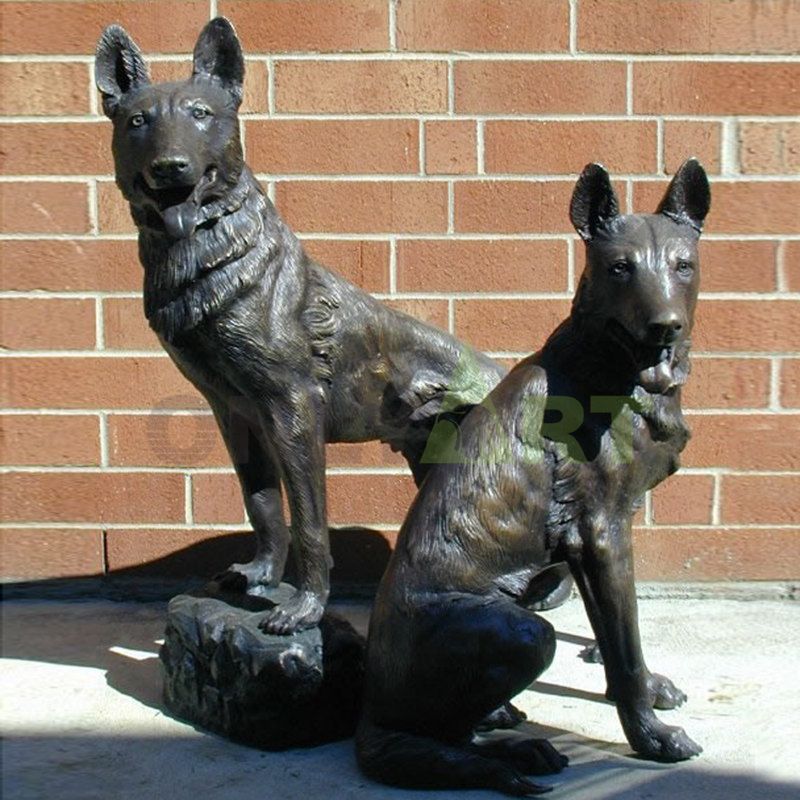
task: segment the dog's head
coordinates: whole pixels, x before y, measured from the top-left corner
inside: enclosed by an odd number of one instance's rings
[[[148,226],[163,230],[173,238],[186,238],[194,231],[200,206],[220,196],[237,183],[243,167],[237,111],[241,101],[244,65],[240,44],[232,25],[223,17],[208,22],[195,44],[192,76],[185,81],[151,84],[145,62],[139,49],[123,28],[112,24],[103,33],[97,47],[95,66],[96,84],[102,95],[103,110],[113,123],[113,148],[117,184],[125,197]]]
[[[587,246],[586,266],[575,301],[575,310],[595,335],[611,338],[636,375],[638,383],[649,392],[662,393],[679,383],[673,371],[677,355],[686,350],[693,322],[699,282],[698,239],[710,205],[710,191],[705,171],[696,159],[684,163],[675,175],[655,214],[624,215],[619,213],[618,201],[606,170],[598,164],[590,164],[583,171],[574,190],[570,210],[571,221]]]

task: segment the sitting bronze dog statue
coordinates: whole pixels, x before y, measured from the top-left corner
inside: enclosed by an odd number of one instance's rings
[[[325,443],[383,440],[405,456],[418,483],[427,469],[420,459],[442,406],[453,410],[479,403],[504,374],[502,367],[441,331],[391,309],[308,257],[243,161],[237,113],[242,97],[244,63],[239,42],[229,21],[219,17],[207,23],[195,46],[193,75],[186,81],[151,85],[142,53],[121,26],[108,26],[97,47],[96,78],[106,115],[112,120],[116,180],[138,228],[140,258],[144,267],[144,306],[148,321],[181,372],[203,393],[213,411],[240,480],[247,512],[256,534],[256,557],[248,564],[234,564],[220,581],[223,588],[277,584],[283,575],[290,539],[294,546],[298,577],[298,592],[266,615],[261,626],[270,633],[289,633],[318,623],[329,595],[330,556],[326,518]],[[291,519],[291,536],[281,511],[281,484],[286,489]]]
[[[587,166],[577,183],[571,203],[571,219],[587,247],[587,261],[570,314],[538,352],[519,363],[454,432],[448,451],[453,457],[431,469],[402,527],[397,546],[380,586],[370,626],[365,704],[357,738],[358,761],[367,775],[393,785],[430,788],[492,788],[517,796],[547,791],[524,775],[560,772],[567,762],[546,740],[519,739],[480,746],[472,737],[478,721],[530,685],[552,661],[556,639],[551,625],[530,610],[551,587],[559,566],[566,563],[581,592],[605,665],[609,698],[615,700],[625,735],[637,754],[658,761],[680,761],[702,751],[681,729],[661,723],[652,709],[678,707],[686,698],[669,679],[648,671],[641,651],[634,580],[631,523],[633,510],[643,494],[676,470],[689,433],[682,416],[680,394],[689,372],[689,340],[698,290],[698,238],[711,201],[707,178],[698,161],[688,160],[676,174],[655,215],[621,215],[607,172],[597,164]]]

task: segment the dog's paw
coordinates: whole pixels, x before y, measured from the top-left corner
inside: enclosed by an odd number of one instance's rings
[[[515,767],[525,774],[534,775],[543,775],[559,773],[568,765],[569,761],[567,757],[558,752],[552,744],[545,739],[528,738],[513,742],[508,745],[507,755]]]
[[[676,708],[682,705],[687,699],[686,694],[674,685],[674,684],[668,677],[653,673],[648,680],[648,688],[650,692],[652,703],[654,708],[662,710],[667,710]]]
[[[527,715],[522,711],[510,703],[505,703],[486,716],[476,727],[476,731],[486,731],[498,729],[512,729],[527,719]]]
[[[259,623],[259,628],[267,633],[275,635],[288,635],[298,631],[316,626],[324,614],[324,605],[320,598],[312,592],[306,591],[298,591],[286,601],[278,605],[266,613]]]
[[[543,794],[551,791],[553,787],[535,783],[510,766],[497,762],[494,770],[487,777],[486,788],[492,788],[510,796],[523,797]]]
[[[630,743],[637,754],[644,758],[662,762],[676,762],[686,760],[698,755],[702,752],[702,747],[691,739],[681,727],[668,726],[653,718],[653,722],[629,739]]]
[[[253,561],[242,563],[233,563],[229,568],[212,579],[222,591],[245,592],[249,589],[259,585],[266,586],[276,585],[274,566],[270,560],[254,559]]]

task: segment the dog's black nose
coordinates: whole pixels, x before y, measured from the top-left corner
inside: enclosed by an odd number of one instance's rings
[[[655,320],[648,325],[648,337],[652,342],[662,344],[670,344],[677,336],[683,326],[681,319],[676,313],[670,313]]]
[[[154,178],[165,180],[173,180],[180,179],[188,170],[190,165],[188,160],[179,156],[173,156],[169,157],[162,157],[151,161],[150,170]]]

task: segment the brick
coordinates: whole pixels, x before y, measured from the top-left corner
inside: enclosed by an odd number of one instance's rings
[[[218,4],[218,13],[227,16],[236,26],[246,51],[267,53],[312,51],[316,52],[377,51],[387,49],[389,42],[389,27],[388,4],[382,0],[272,0],[268,2],[259,2],[236,0],[222,0]]]
[[[106,349],[139,350],[160,350],[161,346],[157,337],[150,327],[145,317],[141,298],[104,298],[102,302],[103,313],[104,343]]]
[[[90,113],[89,90],[90,73],[87,64],[48,62],[11,62],[0,64],[0,115],[71,115],[86,114]]]
[[[82,240],[0,240],[0,291],[27,291],[140,291],[142,287],[142,268],[139,263],[137,243],[133,241]]]
[[[407,475],[394,475],[357,473],[348,475],[327,475],[327,501],[328,519],[333,524],[355,524],[402,523],[416,492],[416,488],[411,477]]]
[[[457,336],[469,342],[480,350],[489,351],[531,352],[541,347],[557,325],[569,315],[570,303],[565,300],[505,300],[455,300],[455,331]]]
[[[456,51],[545,52],[566,51],[569,47],[569,4],[564,0],[448,0],[400,0],[397,4],[397,43],[399,49],[418,51]]]
[[[498,113],[601,114],[626,113],[626,68],[623,63],[609,62],[579,62],[565,61],[523,62],[493,61],[460,61],[455,63],[455,108],[458,113]]]
[[[694,434],[681,459],[686,467],[721,467],[740,470],[768,470],[785,471],[800,470],[800,452],[796,444],[800,435],[800,414],[762,414],[713,415],[687,415],[687,421]]]
[[[449,317],[448,301],[444,299],[440,300],[414,298],[416,299],[389,299],[384,301],[385,305],[392,309],[409,315],[421,321],[434,326],[443,330],[447,330]]]
[[[673,174],[688,157],[693,156],[699,159],[709,174],[719,173],[721,168],[721,148],[722,126],[719,122],[677,120],[665,120],[663,136],[664,156],[664,166],[668,174]]]
[[[389,232],[402,233],[427,232],[445,232],[447,225],[447,186],[441,182],[422,182],[362,181],[354,182],[316,181],[282,181],[277,184],[277,207],[284,218],[297,231],[373,233]]]
[[[4,477],[2,489],[2,520],[14,522],[67,522],[116,523],[179,522],[184,520],[184,495],[183,476],[178,474],[118,473],[12,473]]]
[[[505,120],[485,123],[485,166],[488,173],[566,174],[579,172],[586,163],[599,160],[613,173],[650,173],[657,169],[656,122],[618,122],[572,121],[568,122]]]
[[[677,62],[640,62],[634,64],[633,85],[635,113],[686,115],[794,115],[800,105],[800,63],[773,63],[681,61]]]
[[[182,468],[224,467],[230,466],[230,461],[215,420],[210,414],[201,415],[195,414],[109,414],[108,419],[108,444],[110,465],[117,467],[159,467]]]
[[[2,461],[5,465],[20,466],[97,466],[100,462],[99,420],[97,416],[81,415],[51,415],[36,413],[30,414],[0,415],[0,438],[3,452]]]
[[[364,113],[395,112],[399,113],[442,112],[447,110],[448,96],[447,68],[445,62],[427,61],[280,61],[275,64],[275,107],[278,112],[323,113]]]
[[[246,122],[246,137],[249,163],[255,171],[276,174],[292,174],[305,173],[318,174],[415,173],[419,171],[419,123],[415,120],[262,120]]]
[[[1,182],[0,187],[0,233],[87,233],[89,228],[87,184],[75,182]]]
[[[800,408],[800,359],[781,359],[780,364],[780,405],[785,408]]]
[[[653,522],[660,525],[667,524],[679,525],[696,524],[710,524],[712,519],[712,506],[714,487],[714,480],[712,476],[690,475],[679,475],[671,477],[653,490],[652,497],[652,506]]]
[[[425,173],[430,174],[468,174],[477,172],[477,134],[475,122],[466,120],[434,120],[425,122]]]
[[[683,391],[683,408],[754,408],[765,407],[769,404],[770,388],[770,361],[765,359],[701,358],[693,358],[692,363],[692,371],[688,383]]]
[[[739,240],[738,241],[701,239],[699,251],[701,268],[701,292],[771,292],[776,289],[775,276],[776,242]]]
[[[744,234],[775,234],[800,233],[800,215],[796,212],[800,204],[800,180],[775,182],[763,181],[749,181],[727,182],[718,180],[713,183],[711,209],[704,229],[707,233]],[[659,181],[634,183],[634,207],[641,209],[655,209],[666,188],[666,184]]]
[[[452,292],[562,292],[567,290],[567,246],[564,240],[467,240],[437,239],[433,240],[400,240],[397,245],[397,283],[399,291]]]
[[[392,451],[389,445],[376,441],[369,442],[329,444],[326,449],[326,461],[328,467],[406,467],[406,461],[400,454]]]
[[[724,352],[729,351],[748,352],[796,351],[800,348],[800,339],[797,334],[800,324],[800,301],[789,301],[711,300],[707,299],[698,303],[693,340],[696,351]]]
[[[389,292],[389,244],[385,241],[364,240],[360,241],[346,240],[306,240],[303,245],[309,255],[327,267],[332,269],[364,290],[370,292]]]
[[[132,220],[129,205],[115,184],[109,181],[97,181],[98,227],[101,234],[131,234],[136,233],[137,229]]]
[[[243,88],[243,98],[239,111],[243,113],[268,112],[268,73],[266,64],[262,61],[257,61],[245,59],[245,76]],[[151,62],[150,67],[150,75],[153,82],[185,81],[192,74],[192,64],[191,57],[180,60]]]
[[[718,530],[706,528],[640,529],[634,533],[634,555],[637,580],[684,581],[783,580],[795,580],[797,576],[797,565],[800,558],[800,530],[772,530],[737,528]]]
[[[771,2],[760,0],[732,0],[722,3],[717,0],[639,0],[633,5],[627,0],[583,0],[578,7],[578,47],[580,51],[597,52],[658,54],[663,53],[796,53],[798,46],[797,31],[800,26],[800,8],[794,0],[779,0]]]
[[[112,22],[118,23],[127,29],[144,51],[171,52],[184,52],[191,51],[199,31],[208,18],[208,3],[203,0],[119,0],[115,2],[12,2],[3,4],[3,24],[0,30],[0,52],[7,54],[25,53],[46,54],[94,54],[98,38],[103,28]]]
[[[575,185],[573,181],[513,181],[495,180],[456,182],[454,190],[455,208],[455,228],[457,232],[484,233],[568,233],[573,231],[569,218],[569,204]],[[620,202],[624,204],[625,188],[617,186]]]
[[[11,408],[94,409],[119,408],[171,408],[188,409],[205,408],[205,402],[191,385],[179,372],[167,357],[109,357],[40,358],[24,357],[9,359],[5,362],[3,391],[5,404]]]
[[[783,249],[782,258],[782,272],[786,285],[786,289],[791,292],[800,292],[800,241],[787,241],[782,244]]]
[[[196,474],[192,476],[192,498],[193,516],[196,523],[202,524],[207,523],[230,524],[244,523],[245,515],[243,500],[238,480],[233,473],[227,474]]]
[[[735,475],[725,475],[722,480],[721,499],[721,521],[726,524],[737,523],[764,524],[768,525],[783,524],[796,524],[800,517],[800,474],[779,476]]]
[[[754,122],[739,122],[739,159],[741,173],[782,174],[800,174],[800,123],[794,122],[768,123]]]
[[[0,124],[0,167],[5,174],[113,174],[113,160],[111,156],[111,126],[99,123],[26,123]]]
[[[254,551],[254,538],[250,532],[221,532],[214,530],[192,529],[128,529],[120,528],[106,531],[106,553],[109,572],[117,573],[130,573],[137,577],[146,575],[180,577],[183,581],[188,576],[200,576],[207,578],[225,570],[232,562],[243,562],[252,558]]]
[[[0,528],[0,561],[2,565],[2,579],[7,580],[32,580],[99,575],[104,572],[102,531],[98,529]]]
[[[6,298],[0,300],[0,348],[15,350],[55,350],[94,349],[96,341],[95,324],[95,301],[85,299],[50,299]]]

